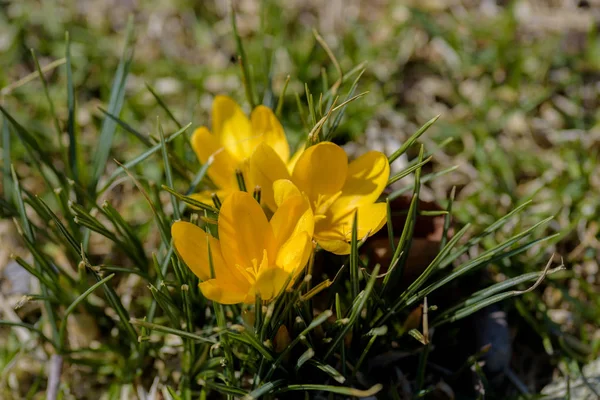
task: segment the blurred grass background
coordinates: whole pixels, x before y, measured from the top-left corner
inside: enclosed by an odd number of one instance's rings
[[[518,229],[555,214],[556,218],[544,233],[561,232],[556,239],[502,264],[488,267],[491,282],[542,268],[554,252],[563,257],[568,270],[554,276],[540,289],[505,306],[519,357],[512,365],[526,385],[535,389],[567,370],[573,360],[584,363],[596,358],[600,349],[600,252],[600,139],[599,112],[600,43],[596,29],[600,16],[600,1],[552,0],[509,1],[495,0],[441,0],[397,1],[321,0],[275,2],[265,1],[235,1],[239,29],[259,93],[267,93],[260,101],[273,107],[269,86],[278,97],[289,74],[291,78],[283,105],[283,124],[292,141],[306,131],[296,105],[296,96],[303,98],[306,84],[314,94],[323,87],[322,68],[327,68],[327,77],[338,76],[327,54],[315,38],[315,29],[330,47],[344,72],[367,63],[357,91],[370,93],[348,107],[338,141],[356,140],[360,148],[366,146],[389,152],[432,117],[442,115],[423,140],[429,150],[450,137],[452,142],[435,153],[433,171],[459,165],[457,170],[432,183],[425,195],[443,202],[453,185],[458,187],[454,210],[457,224],[472,223],[482,228],[531,198],[534,203],[516,224],[508,224],[490,242],[482,241],[481,251]],[[64,58],[65,32],[70,31],[81,149],[94,147],[103,115],[98,107],[107,105],[110,86],[123,46],[128,15],[134,17],[135,51],[121,118],[141,132],[154,132],[157,115],[169,133],[177,129],[146,87],[147,83],[159,94],[182,124],[206,125],[213,95],[227,93],[246,105],[231,27],[228,1],[52,0],[0,0],[0,103],[31,128],[53,141],[52,119],[39,78],[20,85],[20,80],[36,70],[30,49],[34,49],[43,67]],[[61,117],[67,112],[66,75],[61,65],[46,73],[50,94]],[[132,136],[119,129],[111,157],[127,161],[141,149]],[[0,251],[0,273],[11,252],[20,252],[6,224],[0,234],[7,247]],[[35,193],[36,183],[22,164],[19,171],[25,185]],[[123,202],[144,221],[143,210],[136,209],[136,198],[123,196]],[[184,138],[178,144],[189,153],[189,163],[196,162]],[[547,364],[559,368],[547,373]],[[546,373],[541,379],[536,368]]]

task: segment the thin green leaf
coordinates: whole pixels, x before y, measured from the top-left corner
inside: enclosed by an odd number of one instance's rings
[[[169,118],[170,119],[177,125],[178,129],[181,129],[182,127],[181,123],[176,119],[174,115],[167,106],[161,98],[150,85],[146,82],[145,84],[147,89],[149,90],[159,105],[166,113]]]
[[[282,379],[277,381],[269,382],[265,383],[242,398],[244,400],[251,400],[258,399],[263,396],[270,393],[276,389],[285,385],[286,381]]]
[[[101,285],[105,284],[115,276],[115,274],[110,274],[93,285],[73,301],[65,311],[63,315],[62,321],[60,326],[59,337],[59,342],[60,348],[64,348],[66,330],[68,323],[68,318],[69,316],[81,302],[85,300],[91,293]]]
[[[16,203],[24,233],[24,235],[32,244],[35,240],[34,233],[28,218],[23,200],[19,181],[13,166],[11,164],[12,186],[14,191],[13,195]],[[52,305],[49,301],[45,301],[44,305],[50,324],[52,335],[51,335],[55,342],[58,338],[58,330],[55,311]],[[49,297],[49,290],[48,286],[42,284],[41,287],[42,295],[45,297]],[[36,262],[36,266],[41,275],[42,269],[40,264]]]
[[[487,251],[475,259],[468,262],[454,270],[454,271],[415,294],[406,301],[406,307],[410,305],[444,285],[462,275],[484,265],[498,261],[505,258],[509,258],[526,250],[539,243],[553,238],[559,235],[559,233],[532,241],[513,250],[502,253],[499,252],[530,234],[532,230],[543,224],[548,222],[551,218],[543,221],[532,228]]]
[[[252,80],[250,75],[248,62],[245,50],[240,36],[237,28],[236,17],[235,11],[232,2],[231,9],[231,22],[236,43],[237,49],[239,56],[239,60],[243,75],[243,82],[247,99],[250,106],[253,110],[256,106],[255,95],[253,88]]]
[[[288,85],[290,81],[290,75],[287,75],[285,82],[279,97],[275,113],[278,118],[280,118],[284,101],[285,95]]]
[[[427,183],[441,176],[445,175],[458,169],[458,166],[453,166],[443,170],[425,175],[421,179],[421,184]],[[413,189],[414,185],[411,184],[389,194],[388,199],[393,200],[399,197]]]
[[[164,185],[163,184],[162,188],[180,200],[193,207],[211,212],[211,213],[218,214],[218,210],[213,207],[200,202],[191,197],[186,196],[178,193],[174,190]]]
[[[300,341],[302,337],[306,337],[308,333],[325,322],[333,314],[330,310],[326,310],[318,316],[312,320],[312,322],[297,336],[292,341],[273,363],[264,380],[268,381],[272,375],[279,367],[287,355]]]
[[[170,164],[163,130],[159,120],[157,119],[157,126],[159,133],[161,148],[162,152],[165,175],[167,184],[170,187],[174,187],[174,183]],[[181,217],[179,210],[179,206],[175,196],[171,194],[171,200],[173,211],[174,218],[178,221]]]
[[[350,267],[350,278],[351,294],[351,298],[355,299],[358,295],[360,286],[359,279],[358,252],[357,224],[357,216],[358,212],[356,210],[353,217],[353,220],[351,242]]]
[[[274,392],[276,393],[282,393],[292,391],[321,391],[357,397],[368,397],[373,396],[382,390],[383,388],[382,384],[377,384],[366,390],[361,390],[353,388],[327,385],[309,384],[290,384]]]
[[[127,169],[131,169],[154,154],[162,150],[162,144],[158,143],[136,157],[132,160],[118,167],[110,176],[107,181],[104,185],[99,191],[99,193],[104,192],[114,181],[117,177]],[[164,140],[167,144],[169,143],[182,134],[191,126],[191,122],[181,129],[171,135]]]
[[[436,116],[427,122],[416,132],[410,137],[407,140],[402,146],[391,155],[388,158],[389,163],[392,163],[403,154],[405,153],[407,149],[414,144],[419,137],[423,134],[436,122],[440,115]]]
[[[11,175],[11,139],[10,134],[9,123],[5,116],[2,119],[2,146],[3,156],[3,183],[4,197],[7,203],[11,203],[12,196],[14,190],[12,186]]]
[[[69,32],[66,32],[66,68],[67,90],[67,106],[68,110],[67,129],[69,140],[68,156],[69,166],[72,178],[75,182],[79,182],[79,176],[77,154],[77,139],[75,131],[76,124],[75,107],[75,98],[72,72],[71,49],[70,47],[71,43]]]
[[[330,140],[333,136],[339,125],[345,113],[347,107],[349,103],[345,101],[345,105],[341,108],[339,112],[334,119],[330,129],[329,130],[327,135],[326,140]],[[358,83],[366,69],[362,69],[354,81],[346,97],[346,101],[347,100],[351,99],[355,91],[358,86]]]
[[[132,39],[133,37],[133,19],[130,17],[127,23],[125,44],[123,52],[113,79],[109,101],[107,109],[110,114],[118,116],[123,106],[125,93],[125,85],[133,57]],[[113,139],[116,129],[116,125],[115,121],[109,118],[105,118],[103,122],[92,165],[92,169],[90,185],[90,191],[95,193],[96,189],[97,183],[104,172],[108,160]]]
[[[355,324],[371,293],[375,283],[379,269],[379,263],[374,269],[371,278],[367,284],[366,288],[361,293],[362,295],[357,298],[350,311],[350,315],[346,324],[344,324],[330,345],[330,346],[323,359],[323,360],[327,360],[338,347],[341,344],[350,328]]]
[[[61,137],[62,131],[59,120],[56,113],[54,103],[50,96],[47,82],[41,68],[34,49],[30,49],[35,66],[43,86],[45,96],[49,106],[51,115],[53,120],[54,126],[59,144],[62,144]]]
[[[418,163],[406,169],[391,177],[390,178],[387,183],[386,186],[388,186],[404,178],[409,175],[415,171],[420,170],[422,166],[423,166],[432,160],[432,156],[428,158],[418,162]]]
[[[0,326],[19,327],[27,329],[37,334],[40,338],[46,342],[50,343],[57,350],[59,347],[56,342],[49,338],[39,329],[32,325],[20,322],[16,322],[3,320],[0,320]]]
[[[309,359],[308,364],[313,366],[329,375],[332,378],[339,383],[342,384],[346,381],[346,378],[337,371],[336,369],[329,365],[321,363],[315,360],[310,360]]]

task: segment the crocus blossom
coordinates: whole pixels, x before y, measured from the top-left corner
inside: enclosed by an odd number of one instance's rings
[[[218,239],[206,232],[195,224],[179,221],[172,225],[172,235],[177,252],[190,269],[201,281],[199,287],[206,298],[224,304],[253,303],[258,293],[263,301],[273,300],[299,274],[307,263],[313,248],[312,237],[314,230],[313,212],[305,197],[298,194],[286,196],[269,222],[261,207],[251,195],[245,192],[236,191],[231,193],[223,202],[218,217]]]
[[[238,169],[244,177],[247,189],[252,190],[254,185],[248,172],[248,160],[259,144],[264,144],[285,164],[291,163],[289,146],[282,126],[270,108],[260,105],[256,107],[248,118],[236,102],[227,96],[220,95],[215,97],[212,107],[212,133],[204,126],[195,130],[191,140],[192,146],[198,158],[202,164],[211,163],[206,173],[217,187],[191,196],[204,203],[212,203],[211,196],[214,192],[222,200],[233,191],[239,190],[236,174]],[[264,195],[272,197],[269,187]]]
[[[375,203],[383,191],[389,178],[390,170],[386,155],[377,151],[371,151],[366,153],[349,163],[345,152],[342,148],[331,142],[322,142],[309,148],[300,154],[292,169],[288,171],[284,162],[271,148],[263,144],[258,145],[250,160],[250,175],[254,182],[263,188],[274,188],[272,200],[266,199],[266,204],[274,210],[281,206],[288,197],[303,195],[307,198],[314,213],[315,223],[314,237],[321,247],[336,254],[349,254],[354,215],[357,211],[357,233],[359,239],[373,235],[386,223],[387,206],[383,203]]]

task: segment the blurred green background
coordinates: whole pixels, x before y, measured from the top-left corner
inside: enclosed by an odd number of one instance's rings
[[[266,1],[236,1],[237,22],[260,101],[273,107],[289,74],[290,82],[284,100],[282,121],[293,144],[306,130],[297,107],[297,96],[304,102],[305,84],[313,94],[322,91],[324,75],[330,83],[339,77],[333,63],[315,37],[315,31],[324,38],[345,74],[363,63],[366,68],[356,92],[370,92],[349,106],[339,129],[337,141],[355,140],[358,146],[347,146],[350,153],[368,147],[390,152],[428,120],[439,114],[440,118],[422,140],[430,151],[449,138],[453,141],[436,152],[429,172],[459,166],[455,171],[429,184],[424,196],[444,203],[452,186],[458,187],[454,209],[457,226],[469,222],[483,228],[530,198],[534,203],[516,224],[508,224],[493,238],[480,244],[481,250],[553,214],[557,218],[542,233],[561,233],[557,238],[539,245],[505,263],[488,267],[491,282],[530,271],[540,271],[554,252],[563,257],[568,271],[555,275],[539,289],[505,306],[514,339],[523,335],[528,339],[518,351],[531,353],[532,361],[512,365],[527,387],[538,388],[553,378],[524,373],[535,363],[557,367],[564,373],[573,360],[583,363],[596,359],[600,348],[600,280],[598,270],[600,255],[600,108],[600,42],[596,29],[600,16],[599,1],[421,0],[417,1],[299,0],[280,2]],[[151,85],[182,124],[208,125],[211,100],[215,94],[227,94],[237,99],[248,110],[230,20],[229,2],[205,1],[66,0],[62,1],[0,0],[0,103],[31,129],[55,141],[53,123],[40,80],[21,81],[36,69],[30,50],[34,49],[43,67],[64,58],[66,30],[70,33],[80,142],[84,154],[93,154],[103,116],[98,107],[106,107],[113,76],[123,49],[128,16],[133,15],[135,48],[121,118],[141,132],[154,132],[157,115],[169,134],[177,130],[145,85]],[[60,119],[66,120],[66,78],[63,64],[45,73]],[[127,133],[118,129],[112,156],[122,162],[131,159],[142,147]],[[7,262],[10,251],[18,251],[17,244],[0,253],[0,271]],[[28,181],[26,165],[20,168],[25,184],[35,192],[36,181]],[[191,163],[195,159],[184,139],[178,145],[187,152]]]

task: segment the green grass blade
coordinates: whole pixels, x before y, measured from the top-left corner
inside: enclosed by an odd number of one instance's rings
[[[474,293],[467,299],[459,303],[440,314],[436,318],[436,320],[442,320],[452,313],[462,308],[474,305],[475,304],[497,294],[520,284],[531,281],[536,281],[542,277],[548,276],[558,271],[565,270],[562,266],[551,270],[527,273],[492,285]]]
[[[66,68],[67,90],[67,106],[68,110],[67,129],[69,140],[68,157],[68,161],[71,177],[75,182],[79,182],[79,175],[77,155],[77,139],[75,130],[76,126],[75,103],[75,97],[72,72],[71,47],[71,42],[69,32],[66,32]]]
[[[51,344],[55,349],[59,348],[58,344],[54,341],[46,336],[41,330],[32,325],[20,322],[16,322],[3,320],[0,320],[0,326],[17,327],[28,329],[30,331],[35,333],[44,341]]]
[[[353,299],[357,297],[359,292],[360,285],[359,280],[358,249],[357,226],[357,216],[358,212],[356,211],[354,214],[353,220],[351,242],[350,267],[350,275],[351,297]]]
[[[234,36],[236,43],[237,49],[239,56],[239,60],[243,75],[243,82],[247,99],[250,106],[253,110],[256,107],[255,96],[251,77],[248,62],[247,56],[240,36],[237,28],[236,17],[235,11],[232,2],[231,11],[231,22]]]
[[[270,393],[276,389],[285,385],[286,381],[282,379],[277,381],[269,382],[265,383],[242,398],[242,400],[251,400],[258,399],[263,396]]]
[[[285,82],[279,97],[275,113],[278,118],[280,118],[284,102],[285,96],[290,80],[290,75],[287,75]]]
[[[11,173],[11,141],[9,123],[5,116],[2,120],[2,141],[3,163],[3,182],[4,197],[7,203],[11,203],[12,196],[14,190],[12,186]]]
[[[167,185],[170,187],[174,187],[174,183],[171,168],[169,161],[169,157],[163,130],[159,120],[157,118],[157,126],[159,133],[161,149],[163,159],[164,169]],[[179,206],[177,202],[177,198],[171,193],[171,199],[173,211],[173,215],[176,220],[181,219],[181,215],[179,211]]]
[[[119,166],[110,176],[107,181],[103,186],[98,192],[101,193],[105,191],[116,179],[119,175],[129,169],[133,168],[154,154],[162,150],[163,148],[162,143],[158,143],[147,150],[130,161],[124,164]],[[171,135],[167,138],[165,138],[165,143],[169,143],[185,132],[191,125],[191,122],[181,129]]]
[[[153,143],[144,135],[122,120],[118,117],[112,114],[103,108],[99,107],[97,108],[107,117],[111,119],[127,132],[133,135],[142,143],[148,147],[152,147]]]
[[[409,175],[415,171],[420,170],[423,166],[431,161],[433,157],[429,157],[429,158],[423,160],[391,177],[390,178],[387,183],[386,186],[388,186],[404,178]]]
[[[131,62],[133,58],[132,40],[133,36],[133,21],[130,17],[126,30],[126,38],[123,53],[113,79],[109,101],[107,109],[110,114],[118,116],[123,106],[125,93],[125,85]],[[111,118],[105,118],[103,122],[94,157],[90,185],[90,191],[95,194],[97,183],[104,172],[109,156],[111,147],[116,129],[116,123]]]
[[[292,391],[300,391],[304,392],[309,391],[320,391],[339,394],[361,398],[364,397],[372,397],[383,389],[382,384],[377,384],[366,390],[361,390],[349,387],[325,385],[313,384],[290,384],[274,392],[276,393],[282,393]]]
[[[448,234],[450,226],[452,219],[452,208],[455,197],[456,191],[456,186],[453,186],[451,190],[450,196],[448,202],[447,213],[444,219],[442,238],[440,242],[440,251],[445,246],[448,240]]]
[[[362,76],[366,69],[362,69],[354,81],[346,97],[344,106],[340,110],[336,116],[333,121],[326,137],[326,140],[331,140],[335,133],[345,113],[347,107],[349,103],[348,100],[352,98],[360,80]]]
[[[477,244],[487,236],[502,227],[512,217],[517,214],[529,205],[531,204],[531,201],[526,201],[526,202],[517,207],[513,210],[487,227],[479,234],[474,236],[468,240],[465,244],[461,246],[454,252],[441,264],[441,268],[443,268],[450,264],[469,249]]]
[[[13,195],[15,200],[20,217],[22,226],[23,226],[24,235],[32,244],[35,240],[33,230],[26,213],[19,182],[13,166],[11,166],[12,186],[14,191]],[[58,340],[58,331],[57,322],[55,311],[49,301],[44,301],[44,305],[48,318],[51,327],[52,337],[55,342]],[[42,296],[49,297],[49,288],[45,285],[41,285]],[[37,270],[41,273],[41,267],[37,262],[36,264]]]
[[[182,127],[181,123],[176,119],[174,115],[163,100],[162,99],[148,83],[145,83],[146,88],[149,90],[157,102],[160,107],[164,110],[169,118],[170,119],[175,123],[178,128],[179,129],[183,128]]]
[[[213,207],[200,202],[190,197],[182,195],[172,189],[164,185],[161,187],[166,191],[180,200],[193,207],[211,212],[211,213],[218,214],[218,210]]]
[[[104,284],[113,278],[116,274],[110,274],[93,285],[73,301],[65,311],[63,315],[62,321],[60,327],[59,336],[59,340],[60,348],[64,350],[66,329],[68,324],[68,318],[69,316],[81,302],[85,300],[88,296],[100,286]]]
[[[291,350],[301,341],[301,338],[306,337],[311,331],[319,326],[325,322],[333,314],[331,310],[326,310],[318,316],[312,320],[310,324],[297,336],[292,341],[273,363],[264,380],[268,381],[274,372],[277,370]]]
[[[327,360],[343,341],[350,328],[356,323],[360,314],[372,292],[379,270],[379,265],[376,265],[373,271],[370,279],[365,288],[361,293],[361,295],[357,297],[350,311],[350,315],[346,324],[345,323],[331,343],[328,350],[322,360]]]
[[[11,116],[5,108],[0,104],[0,111],[10,123],[13,127],[15,132],[28,152],[30,153],[32,161],[36,166],[50,187],[54,187],[42,168],[42,164],[52,171],[56,178],[65,186],[67,186],[65,175],[58,171],[48,149],[44,150],[38,143],[34,135],[29,132]]]
[[[339,383],[342,384],[346,381],[346,379],[343,375],[330,365],[324,364],[319,362],[315,360],[310,360],[309,359],[308,364],[313,366],[330,376],[332,378]]]
[[[238,333],[230,331],[226,331],[225,334],[231,339],[250,346],[264,357],[268,361],[273,362],[274,358],[269,349],[266,348],[255,336],[249,332],[245,330],[244,332]]]
[[[62,142],[61,139],[62,131],[59,120],[56,113],[54,103],[50,95],[47,82],[41,68],[34,49],[30,49],[35,66],[43,86],[45,96],[48,103],[56,132],[57,138],[60,146],[62,146]]]
[[[388,157],[388,160],[391,165],[394,161],[402,155],[417,141],[419,137],[423,134],[436,122],[440,115],[438,115],[427,122],[416,132],[410,137],[407,140],[401,147]]]
[[[443,170],[425,175],[421,178],[421,183],[427,183],[441,176],[445,175],[458,169],[458,166],[453,166]],[[413,189],[414,185],[411,184],[398,190],[391,193],[388,197],[391,201],[399,197]]]
[[[482,266],[502,259],[511,257],[524,251],[543,241],[549,240],[559,235],[560,233],[532,241],[508,252],[500,253],[500,251],[510,246],[519,240],[531,233],[531,231],[539,226],[543,223],[546,223],[550,220],[548,219],[538,224],[533,228],[531,228],[496,247],[485,252],[475,259],[461,266],[440,280],[433,283],[410,298],[406,302],[406,306],[410,305],[431,293],[451,281],[464,274]]]

